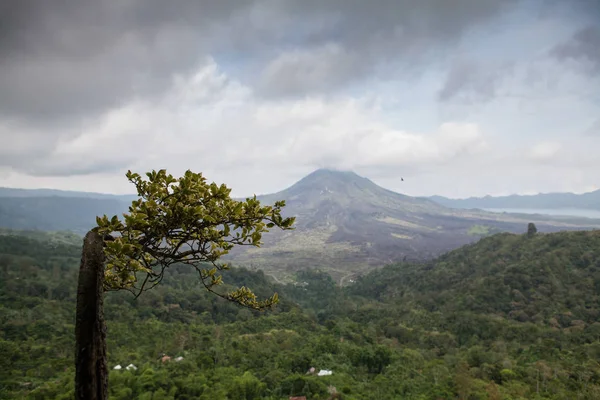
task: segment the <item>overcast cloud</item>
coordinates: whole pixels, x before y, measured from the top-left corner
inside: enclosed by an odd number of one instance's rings
[[[594,190],[599,187],[600,153],[600,1],[590,0],[461,0],[317,1],[309,0],[201,1],[193,0],[63,1],[24,0],[0,3],[0,186],[39,187],[124,193],[133,191],[123,172],[165,168],[176,175],[188,169],[204,172],[208,179],[229,184],[237,195],[273,192],[284,188],[318,167],[353,169],[388,188],[413,195],[441,194],[460,198],[472,195]]]

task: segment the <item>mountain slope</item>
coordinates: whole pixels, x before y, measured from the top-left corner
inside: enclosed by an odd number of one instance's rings
[[[564,193],[552,193],[533,195],[515,195],[494,197],[490,196],[480,197],[474,197],[463,199],[452,199],[440,196],[433,196],[428,198],[446,207],[463,208],[513,208],[536,209],[549,209],[572,208],[600,210],[600,189],[592,192],[582,194]]]
[[[408,309],[422,309],[442,315],[461,313],[481,315],[490,320],[501,319],[516,322],[529,322],[568,330],[575,326],[583,327],[594,324],[596,328],[600,327],[597,322],[600,315],[600,231],[584,231],[537,234],[533,237],[504,233],[481,239],[478,243],[455,250],[425,264],[399,264],[385,267],[357,279],[357,283],[348,289],[350,293],[381,301],[394,303]]]
[[[285,232],[275,231],[265,236],[265,246],[259,249],[237,249],[230,258],[239,263],[259,265],[266,270],[285,278],[287,269],[290,276],[293,271],[303,266],[322,267],[328,270],[338,281],[370,266],[379,266],[404,259],[413,260],[429,259],[495,232],[524,232],[530,217],[496,214],[479,211],[450,209],[428,199],[410,197],[381,188],[371,181],[352,172],[317,170],[286,190],[258,198],[268,204],[281,199],[286,201],[285,214],[297,216],[296,230]],[[547,232],[565,229],[577,229],[600,226],[600,221],[583,220],[573,223],[563,220],[532,217],[541,231]]]

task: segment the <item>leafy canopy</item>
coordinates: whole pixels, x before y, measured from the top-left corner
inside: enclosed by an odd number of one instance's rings
[[[222,277],[217,272],[228,269],[227,264],[217,263],[220,257],[226,254],[236,245],[260,246],[262,235],[271,228],[292,229],[295,218],[283,218],[280,213],[286,202],[280,200],[272,206],[263,206],[255,197],[240,201],[230,198],[231,190],[224,185],[208,184],[202,174],[187,170],[183,176],[177,179],[163,170],[147,172],[145,178],[128,170],[126,176],[136,187],[139,198],[134,200],[122,220],[115,216],[110,219],[105,215],[97,218],[96,231],[105,238],[106,267],[105,272],[105,290],[127,289],[139,296],[143,291],[153,287],[161,282],[166,268],[174,264],[186,264],[195,268],[203,285],[210,291],[224,298],[253,309],[261,309],[275,304],[278,300],[277,293],[265,301],[259,301],[252,291],[245,287],[223,294],[214,291],[215,286],[222,284]]]
[[[537,228],[534,223],[530,223],[529,222],[528,227],[527,235],[530,237],[534,236],[537,232]]]

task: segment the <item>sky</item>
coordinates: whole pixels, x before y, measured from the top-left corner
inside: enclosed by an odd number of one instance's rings
[[[569,191],[579,193],[600,189],[600,0],[327,0],[263,0],[233,1],[175,0],[65,0],[57,2],[22,0],[0,3],[0,186],[78,190],[123,194],[135,191],[124,175],[128,169],[140,173],[164,168],[176,177],[188,169],[202,173],[210,181],[228,184],[235,196],[271,193],[284,189],[319,167],[353,171],[386,188],[410,195],[439,195],[459,197]]]

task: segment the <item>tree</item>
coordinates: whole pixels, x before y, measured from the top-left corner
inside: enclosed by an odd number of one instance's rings
[[[485,388],[486,391],[488,396],[488,400],[501,400],[502,398],[499,390],[498,387],[494,381],[490,381],[488,385]]]
[[[103,400],[107,398],[106,331],[103,314],[103,293],[110,290],[127,289],[137,296],[161,282],[168,267],[175,264],[189,265],[197,271],[200,282],[212,293],[247,308],[263,310],[277,303],[277,293],[261,302],[249,288],[242,287],[228,293],[217,292],[215,288],[223,283],[220,272],[228,269],[227,264],[218,263],[219,259],[237,245],[260,246],[263,233],[274,227],[291,230],[295,219],[281,217],[281,211],[286,202],[280,200],[272,206],[262,206],[255,196],[239,202],[230,197],[231,190],[224,185],[208,184],[202,174],[188,171],[178,180],[164,170],[148,172],[145,179],[129,170],[126,176],[136,187],[139,198],[134,200],[122,220],[117,215],[109,219],[106,215],[97,218],[97,226],[86,235],[82,252],[78,287],[76,329],[76,399]]]
[[[266,386],[266,385],[253,375],[250,371],[246,371],[241,377],[234,378],[230,391],[230,398],[233,400],[252,400],[261,398]]]
[[[528,226],[527,235],[528,237],[532,237],[537,233],[537,229],[534,223],[529,223]]]

